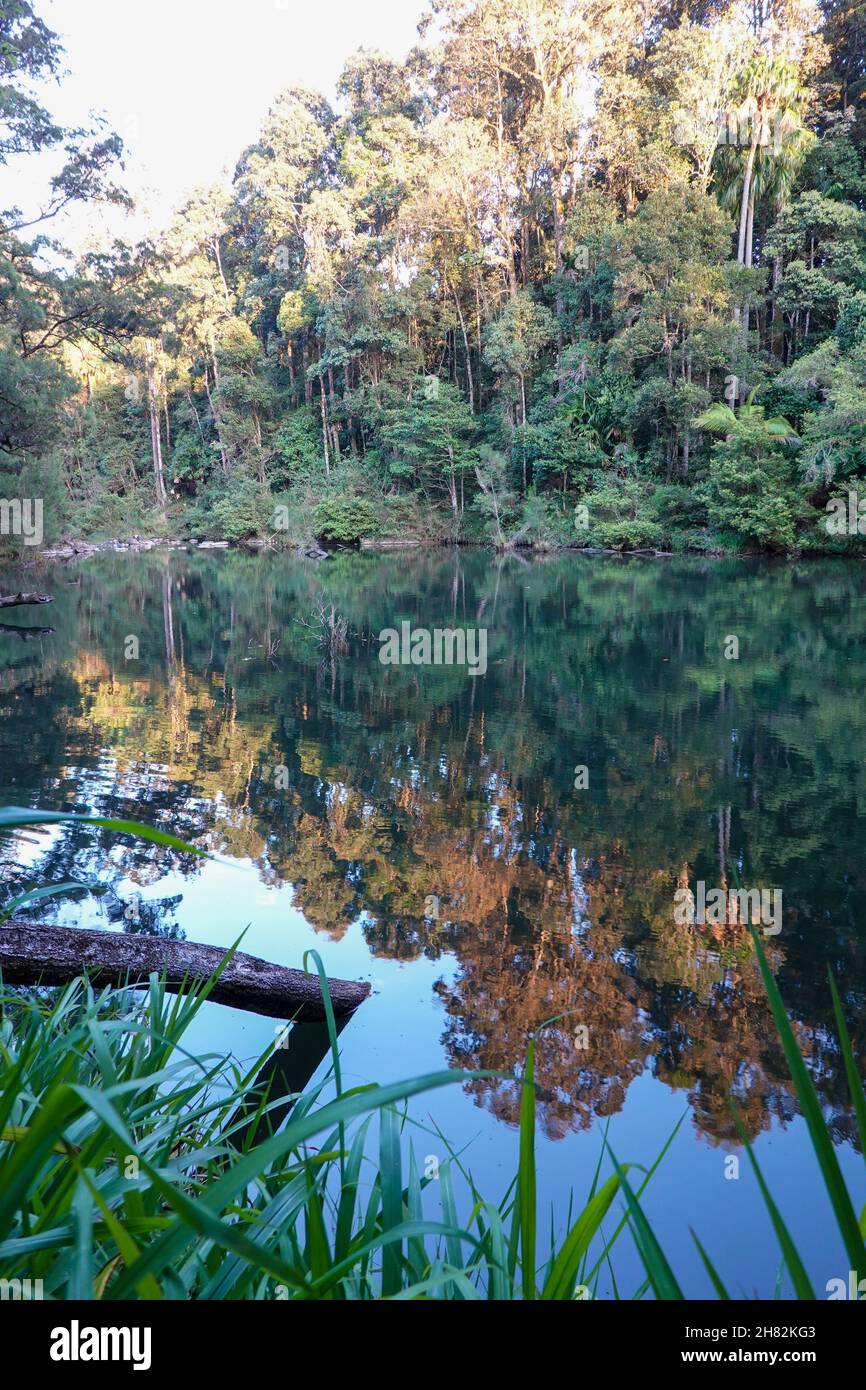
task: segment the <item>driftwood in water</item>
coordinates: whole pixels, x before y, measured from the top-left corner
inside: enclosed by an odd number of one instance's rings
[[[52,596],[36,593],[26,593],[20,592],[16,595],[0,596],[0,609],[22,606],[43,605],[53,601]]]
[[[26,925],[14,922],[0,927],[0,975],[7,984],[56,986],[65,984],[85,973],[98,985],[122,986],[145,983],[153,973],[166,979],[166,988],[175,993],[195,982],[207,981],[216,971],[227,954],[222,948],[143,935]],[[207,997],[213,1002],[274,1018],[316,1023],[326,1018],[319,978],[236,952]],[[344,1017],[355,1011],[371,992],[368,984],[332,979],[328,983],[335,1016]]]
[[[0,623],[0,635],[17,635],[22,641],[31,641],[54,635],[56,630],[49,627],[22,627],[8,624]]]

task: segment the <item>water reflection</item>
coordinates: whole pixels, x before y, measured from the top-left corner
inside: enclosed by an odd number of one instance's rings
[[[0,801],[145,819],[255,867],[262,884],[292,883],[295,903],[316,930],[337,942],[359,918],[372,956],[455,960],[436,990],[446,1018],[444,1045],[455,1065],[517,1072],[531,1031],[556,1016],[537,1043],[542,1124],[552,1138],[622,1109],[629,1086],[644,1069],[688,1095],[699,1130],[714,1144],[733,1137],[727,1097],[733,1091],[752,1135],[795,1108],[746,930],[736,925],[699,931],[674,922],[674,893],[699,878],[726,887],[735,869],[745,882],[784,890],[784,930],[767,946],[837,1136],[854,1134],[825,982],[828,964],[836,971],[856,1045],[863,1039],[863,818],[866,813],[866,739],[863,568],[858,563],[764,564],[571,557],[537,561],[440,551],[419,557],[341,554],[323,563],[248,554],[105,556],[50,574],[55,630],[5,626],[0,633]],[[6,894],[29,883],[100,876],[105,925],[174,934],[182,896],[157,892],[175,856],[77,827],[0,844]],[[482,625],[489,631],[489,669],[482,680],[455,668],[382,667],[377,634],[406,620],[415,626]],[[479,1082],[474,1098],[510,1124],[517,1119],[518,1087]],[[345,620],[345,641],[330,641],[330,615]],[[728,635],[740,636],[740,661],[723,656]],[[187,881],[203,871],[192,858],[180,867]],[[589,788],[576,790],[576,768],[588,768]]]

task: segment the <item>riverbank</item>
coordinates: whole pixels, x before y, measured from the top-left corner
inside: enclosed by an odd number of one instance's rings
[[[604,555],[625,558],[675,558],[679,555],[723,559],[750,558],[769,558],[794,560],[831,558],[866,559],[866,549],[844,551],[836,547],[824,549],[813,547],[787,552],[746,549],[729,550],[719,547],[670,549],[538,544],[528,543],[496,546],[480,540],[438,540],[362,538],[359,542],[325,547],[288,543],[272,537],[237,540],[222,539],[201,541],[172,538],[118,538],[93,542],[78,540],[24,553],[29,558],[53,562],[88,558],[101,553],[147,553],[153,551],[205,552],[233,550],[243,552],[284,551],[322,560],[342,550],[358,550],[363,553],[378,554],[419,551],[464,550],[487,550],[490,554],[539,557],[567,554],[578,556]],[[13,564],[22,557],[21,552],[6,554],[0,549],[0,560]]]

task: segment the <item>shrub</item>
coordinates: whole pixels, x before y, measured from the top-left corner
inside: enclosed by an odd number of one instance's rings
[[[274,504],[270,494],[263,492],[259,484],[251,479],[241,479],[231,485],[228,491],[212,503],[207,531],[216,538],[234,541],[270,533],[273,528]]]
[[[349,495],[337,495],[323,498],[314,511],[314,522],[316,533],[320,539],[347,544],[357,544],[362,538],[376,535],[380,527],[377,511],[372,502],[367,498]]]
[[[187,491],[194,491],[197,485],[203,482],[210,462],[207,451],[199,435],[190,431],[181,431],[176,437],[171,456],[170,468],[171,472],[170,486]]]
[[[554,497],[540,495],[530,492],[524,500],[516,530],[510,538],[513,544],[528,544],[540,549],[554,549],[557,545],[570,542],[573,538],[571,512],[564,516]]]
[[[324,472],[321,434],[309,408],[301,408],[289,412],[273,437],[274,457],[268,469],[271,485],[277,488],[322,477]]]
[[[709,523],[712,529],[746,547],[783,551],[797,549],[798,529],[809,517],[811,510],[794,482],[792,464],[779,446],[767,444],[762,425],[747,427],[741,426],[737,433],[714,445],[707,480],[699,490],[707,506]]]
[[[6,463],[0,463],[0,499],[29,499],[32,505],[38,501],[42,503],[42,539],[46,544],[55,541],[68,530],[69,512],[69,501],[61,480],[59,455],[49,455],[38,459],[11,459]],[[0,549],[33,555],[35,548],[25,545],[22,537],[11,535],[0,535]],[[36,512],[32,511],[31,521],[35,520]]]
[[[588,511],[589,525],[584,529],[577,527],[575,533],[578,544],[594,545],[607,548],[638,549],[664,547],[668,535],[654,513],[652,505],[654,486],[650,481],[636,477],[620,478],[607,475],[596,475],[596,487],[581,501]]]

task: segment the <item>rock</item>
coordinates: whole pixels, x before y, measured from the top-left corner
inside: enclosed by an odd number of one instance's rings
[[[420,548],[421,541],[411,538],[388,538],[386,539],[361,539],[361,550],[381,551],[390,550],[402,550]]]

